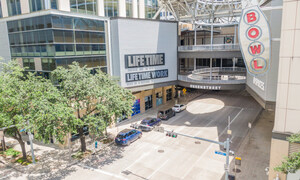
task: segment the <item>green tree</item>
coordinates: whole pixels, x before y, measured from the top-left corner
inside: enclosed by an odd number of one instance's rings
[[[83,129],[84,126],[88,126],[90,133],[97,135],[103,135],[103,132],[106,131],[107,126],[113,123],[116,118],[122,116],[123,114],[130,115],[134,97],[130,91],[121,87],[106,74],[100,71],[98,71],[95,75],[91,74],[91,70],[86,67],[80,67],[78,63],[74,62],[68,69],[58,67],[52,74],[58,81],[59,88],[62,93],[68,100],[68,106],[73,108],[77,118],[77,120],[70,124],[71,128],[75,127],[72,131],[79,134],[81,145],[81,151],[86,152],[86,144]]]
[[[20,129],[24,129],[28,132],[34,133],[34,138],[48,142],[53,137],[57,139],[59,142],[63,142],[64,138],[69,131],[70,133],[69,124],[74,118],[73,109],[68,107],[66,104],[67,99],[60,95],[60,91],[53,85],[51,81],[45,79],[37,76],[32,73],[25,73],[23,68],[22,70],[16,62],[13,61],[7,64],[3,64],[3,70],[0,74],[0,127],[11,127],[6,130],[5,133],[11,136],[19,142],[22,150],[23,158],[27,159],[25,147],[25,144],[20,133]]]

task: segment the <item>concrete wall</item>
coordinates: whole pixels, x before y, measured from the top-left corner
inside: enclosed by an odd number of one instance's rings
[[[7,61],[11,60],[11,56],[9,42],[8,34],[7,25],[6,21],[1,21],[0,24],[0,48],[1,46],[0,51],[0,55],[3,60],[1,61],[4,62],[9,62]]]
[[[111,36],[112,58],[111,60],[113,69],[112,76],[116,76],[120,78],[120,82],[122,87],[135,87],[153,84],[173,81],[177,80],[177,23],[172,22],[168,22],[148,20],[125,19],[121,18],[111,19]],[[125,55],[140,54],[154,54],[157,53],[165,53],[165,65],[133,68],[125,68]],[[161,70],[163,69],[168,69],[168,77],[156,79],[136,81],[132,82],[126,82],[125,77],[125,73],[145,72],[146,71]]]
[[[267,103],[274,103],[276,100],[277,79],[279,60],[280,37],[281,31],[281,20],[282,12],[281,8],[276,10],[268,11],[264,11],[264,13],[268,21],[270,26],[271,36],[271,53],[270,62],[271,60],[270,68],[267,74],[260,76],[255,77],[256,79],[251,75],[247,72],[247,87],[249,87],[256,95],[251,94],[260,98],[256,101],[261,101]],[[274,0],[265,6],[281,6],[282,4],[282,0]],[[262,82],[264,88],[258,86],[256,82]],[[264,109],[267,105],[263,105]],[[251,91],[250,94],[252,93]]]

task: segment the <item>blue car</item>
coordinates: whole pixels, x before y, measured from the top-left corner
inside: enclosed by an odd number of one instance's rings
[[[149,117],[145,118],[144,120],[142,120],[140,124],[144,126],[140,126],[140,129],[144,131],[151,131],[153,128],[150,127],[160,126],[162,122],[160,118],[154,118]]]
[[[116,144],[121,145],[128,145],[137,139],[141,138],[142,134],[142,132],[135,129],[125,129],[118,133],[118,134],[115,139]]]

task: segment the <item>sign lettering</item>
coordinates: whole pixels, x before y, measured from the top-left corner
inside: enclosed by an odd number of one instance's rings
[[[143,80],[155,79],[168,77],[168,69],[164,69],[162,70],[148,71],[142,72],[130,73],[126,73],[126,82],[140,81]]]
[[[165,65],[165,54],[163,53],[159,53],[155,54],[149,54],[129,55],[125,55],[125,64],[126,68],[136,68],[140,67],[155,66]]]

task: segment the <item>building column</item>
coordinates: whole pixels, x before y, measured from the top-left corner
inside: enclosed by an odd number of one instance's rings
[[[58,10],[62,11],[66,11],[70,12],[71,11],[70,8],[70,1],[68,0],[57,0],[57,6]]]
[[[156,96],[155,89],[152,89],[152,107],[155,108],[156,108]]]
[[[166,100],[166,87],[163,87],[162,90],[162,95],[163,103],[164,105],[167,101]]]
[[[212,58],[210,58],[210,80],[212,80]]]
[[[41,58],[34,58],[35,67],[35,71],[42,71],[42,67]]]
[[[222,57],[220,61],[221,61],[220,64],[221,69],[222,67]]]
[[[196,67],[196,58],[194,58],[194,70],[198,69]]]
[[[232,57],[233,64],[233,68],[235,68],[235,65],[236,61],[235,56],[233,59]]]
[[[145,99],[144,92],[146,91],[141,91],[140,96],[140,111],[141,113],[145,112]]]
[[[8,17],[8,10],[7,1],[5,0],[1,0],[1,4],[2,14],[3,17]]]
[[[145,18],[145,4],[144,0],[139,0],[139,18]]]
[[[118,0],[119,9],[119,13],[118,11],[119,14],[119,17],[126,17],[126,0]]]
[[[132,0],[132,7],[133,13],[132,11],[133,15],[133,18],[138,18],[139,17],[138,12],[138,1],[136,0]]]
[[[27,0],[23,1],[20,1],[21,10],[21,14],[25,14],[30,13],[29,1]]]
[[[97,0],[96,4],[97,6],[97,15],[100,16],[104,17],[105,15],[105,13],[104,0]]]

